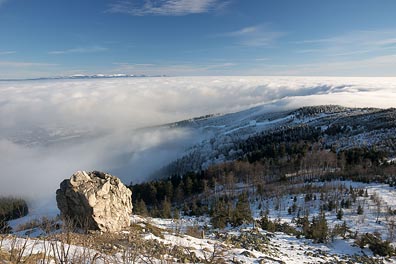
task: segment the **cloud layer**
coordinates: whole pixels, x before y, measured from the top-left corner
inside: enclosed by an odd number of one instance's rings
[[[307,105],[334,104],[356,107],[396,107],[396,78],[390,78],[257,77],[181,77],[177,78],[135,78],[113,79],[0,82],[0,166],[2,170],[0,194],[26,195],[31,197],[53,195],[61,180],[68,177],[77,170],[104,170],[121,177],[125,183],[140,181],[160,167],[175,158],[193,142],[200,139],[192,131],[160,128],[142,129],[148,127],[213,113],[223,113],[234,112],[262,104],[272,111],[294,108]]]

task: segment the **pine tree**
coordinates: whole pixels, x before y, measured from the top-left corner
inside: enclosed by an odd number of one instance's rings
[[[328,227],[324,212],[322,211],[317,218],[313,218],[312,221],[311,227],[310,227],[312,235],[312,237],[310,238],[314,239],[315,242],[321,243],[325,243],[328,239]]]
[[[211,213],[211,224],[212,224],[214,228],[224,228],[227,226],[228,218],[228,209],[226,204],[221,198],[213,203]]]
[[[164,197],[166,198],[162,201],[161,206],[162,207],[161,210],[161,217],[164,218],[170,218],[172,217],[171,208],[171,204],[167,197]]]
[[[193,186],[193,182],[191,178],[190,179],[190,175],[186,175],[183,179],[184,189],[185,190],[183,190],[186,196],[188,196],[192,194]]]
[[[311,237],[311,230],[309,221],[308,216],[309,215],[305,215],[304,217],[298,219],[298,225],[301,226],[302,230],[304,236],[308,238]]]
[[[293,203],[292,207],[292,211],[294,214],[297,210],[297,204],[295,203]]]
[[[269,232],[274,232],[276,231],[276,227],[275,223],[270,220],[268,216],[268,212],[267,214],[266,212],[259,222],[260,226],[263,230],[265,230]]]
[[[235,226],[239,226],[243,224],[244,223],[248,223],[252,221],[253,220],[249,202],[247,193],[242,193],[244,194],[239,195],[232,217],[232,225]]]
[[[364,210],[362,206],[360,205],[358,205],[357,212],[358,215],[362,215],[364,212]]]
[[[176,207],[173,211],[173,219],[180,219],[180,210],[177,208]]]
[[[344,221],[341,227],[342,227],[342,233],[343,231],[342,235],[344,239],[346,238],[346,234],[348,230],[348,227],[345,220]]]
[[[339,209],[337,213],[337,218],[338,220],[342,220],[343,214],[343,210],[341,209]]]
[[[198,202],[194,199],[191,204],[190,211],[190,216],[195,216],[199,215],[199,209],[197,203]]]
[[[147,207],[143,199],[139,199],[134,208],[135,213],[143,216],[148,216],[148,212]]]

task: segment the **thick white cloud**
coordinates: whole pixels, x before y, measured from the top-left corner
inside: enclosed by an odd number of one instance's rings
[[[176,157],[193,140],[199,140],[191,131],[163,129],[139,129],[207,114],[234,112],[265,103],[269,110],[279,110],[307,105],[334,104],[357,107],[396,107],[396,78],[264,77],[180,77],[178,78],[135,78],[113,79],[0,82],[0,167],[2,171],[0,189],[0,194],[22,194],[30,196],[53,194],[61,180],[68,177],[76,170],[106,170],[120,176],[127,183],[140,180]],[[64,140],[56,142],[59,136]]]

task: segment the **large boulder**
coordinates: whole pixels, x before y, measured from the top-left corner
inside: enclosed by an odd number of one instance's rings
[[[74,225],[85,228],[89,230],[100,230],[106,232],[116,232],[130,225],[130,217],[132,213],[132,200],[131,196],[132,192],[116,177],[102,172],[94,171],[92,172],[78,171],[60,184],[60,188],[56,192],[57,205],[61,213],[62,218],[70,221]]]

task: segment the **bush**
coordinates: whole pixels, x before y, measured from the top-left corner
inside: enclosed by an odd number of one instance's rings
[[[357,209],[357,213],[358,215],[362,215],[364,212],[364,210],[362,206],[360,204]]]
[[[285,222],[286,223],[281,223],[280,220],[272,221],[268,218],[268,215],[264,215],[258,222],[261,228],[269,232],[282,232],[286,234],[291,235],[298,237],[301,235],[301,232],[296,229],[292,226]]]
[[[267,214],[265,214],[258,222],[260,226],[263,230],[265,230],[269,232],[274,232],[276,231],[276,227],[275,223],[270,220]]]
[[[329,237],[329,232],[327,223],[324,212],[322,211],[317,217],[313,217],[311,222],[309,222],[308,216],[305,216],[297,219],[296,222],[297,226],[301,227],[302,231],[301,233],[308,239],[312,239],[317,243],[325,243],[328,241]]]
[[[0,197],[0,219],[10,220],[22,217],[28,214],[28,207],[26,201],[20,198],[4,197]]]
[[[1,220],[0,221],[0,234],[7,234],[11,232],[11,228],[8,224],[7,221]]]
[[[391,256],[395,254],[395,250],[396,249],[391,246],[389,241],[384,241],[381,239],[381,235],[377,233],[372,234],[368,233],[365,234],[356,238],[355,243],[357,245],[361,248],[363,248],[367,245],[368,245],[370,250],[376,255],[383,256]]]
[[[193,237],[201,239],[204,237],[204,232],[199,226],[195,225],[193,226],[188,226],[186,229],[186,234]]]
[[[337,218],[338,220],[342,220],[343,214],[343,210],[341,209],[339,209],[337,213]]]
[[[52,218],[43,217],[40,219],[33,219],[16,227],[16,231],[21,231],[30,229],[39,228],[46,232],[48,232],[60,229],[59,219],[58,217]]]
[[[327,242],[328,238],[328,227],[324,212],[321,212],[317,218],[313,218],[312,221],[310,228],[310,233],[305,237],[313,239],[315,242],[319,243],[323,243]]]

